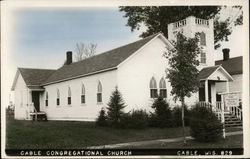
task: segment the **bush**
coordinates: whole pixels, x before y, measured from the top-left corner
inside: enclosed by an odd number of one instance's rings
[[[150,115],[150,120],[149,118],[150,124],[150,126],[163,128],[164,127],[170,127],[172,125],[171,120],[171,111],[169,107],[169,105],[163,98],[159,97],[153,102],[152,108],[156,111]]]
[[[147,115],[146,111],[140,110],[133,110],[132,113],[127,113],[122,116],[121,121],[121,128],[125,128],[140,129],[146,128],[148,125],[148,113]]]
[[[173,125],[171,126],[177,127],[182,126],[182,107],[174,107],[172,111],[172,123]],[[190,112],[185,105],[184,110],[184,116],[185,126],[189,126],[189,116]]]
[[[122,98],[122,96],[120,92],[118,91],[117,86],[113,92],[112,92],[109,103],[108,104],[107,111],[108,109],[107,114],[107,116],[108,124],[113,127],[119,127],[122,115],[124,114],[123,110],[125,106],[125,104]]]
[[[190,130],[191,136],[195,138],[197,141],[204,142],[208,142],[215,141],[221,138],[222,136],[222,125],[221,123],[216,116],[212,111],[212,110],[205,107],[202,107],[198,105],[197,105],[191,110],[190,123]]]
[[[107,120],[106,113],[104,109],[101,109],[100,113],[99,111],[99,115],[96,122],[96,125],[101,126],[107,126]]]

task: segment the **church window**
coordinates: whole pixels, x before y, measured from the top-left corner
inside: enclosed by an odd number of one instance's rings
[[[57,90],[57,97],[56,102],[58,107],[60,104],[60,93],[58,88]]]
[[[45,106],[48,106],[48,92],[46,90],[45,99]]]
[[[165,79],[162,77],[160,81],[159,87],[160,89],[160,97],[165,98],[167,98],[167,92]]]
[[[102,102],[102,85],[100,81],[98,82],[97,95],[97,102],[100,103]]]
[[[68,105],[71,105],[71,90],[69,86],[68,89]]]
[[[84,104],[85,102],[85,88],[84,84],[82,84],[81,95],[81,103]]]
[[[152,77],[150,81],[150,97],[153,98],[157,98],[158,97],[157,90],[157,85],[156,81],[154,77]]]
[[[206,64],[206,53],[202,51],[200,54],[200,62],[204,64]]]

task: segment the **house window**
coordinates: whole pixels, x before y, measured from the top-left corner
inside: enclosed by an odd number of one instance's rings
[[[69,86],[68,88],[68,98],[67,102],[68,100],[68,105],[71,105],[71,90]]]
[[[167,92],[165,79],[162,77],[160,81],[159,87],[160,89],[160,97],[165,98],[167,98]]]
[[[102,85],[100,81],[98,82],[97,95],[97,102],[100,103],[102,102]]]
[[[206,46],[206,34],[203,32],[201,32],[200,35],[200,45]]]
[[[85,89],[84,84],[82,84],[81,95],[81,103],[84,104],[85,104]]]
[[[57,97],[56,102],[58,107],[60,104],[60,93],[58,88],[57,90]]]
[[[150,97],[153,98],[157,98],[158,97],[157,90],[157,86],[156,81],[154,77],[152,77],[150,81]]]
[[[48,106],[48,92],[46,92],[45,99],[45,106]]]
[[[200,62],[204,64],[206,64],[206,53],[202,51],[200,54]]]

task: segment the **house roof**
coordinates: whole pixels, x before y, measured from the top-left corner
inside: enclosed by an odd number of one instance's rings
[[[225,60],[221,60],[215,61],[215,65],[222,65],[222,66],[230,75],[241,74],[243,73],[243,57],[241,56],[237,57],[231,58],[230,59],[223,61]]]
[[[47,80],[43,82],[43,86],[48,84],[62,81],[79,77],[87,75],[96,73],[107,70],[116,69],[116,67],[134,53],[151,40],[153,39],[160,34],[158,33],[137,41],[117,48],[94,56],[83,60],[78,62],[70,63],[72,64],[62,66],[62,67],[57,70],[50,76],[49,76]]]
[[[221,67],[218,65],[214,66],[212,66],[203,68],[199,73],[198,78],[200,80],[202,80],[208,78],[212,73],[218,69],[218,67]]]
[[[31,86],[29,87],[39,86],[44,82],[46,81],[49,76],[53,74],[56,70],[42,69],[38,69],[22,68],[18,68],[19,71],[23,78],[25,82],[28,87]]]

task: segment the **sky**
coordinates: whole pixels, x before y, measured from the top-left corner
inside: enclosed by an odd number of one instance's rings
[[[139,31],[131,32],[130,27],[126,26],[127,19],[123,17],[124,13],[119,11],[118,7],[94,8],[89,7],[87,8],[66,8],[68,7],[60,8],[31,8],[16,8],[9,10],[5,18],[8,19],[8,29],[7,29],[3,40],[5,49],[2,55],[2,69],[9,71],[4,71],[4,85],[2,88],[2,99],[6,103],[8,103],[11,86],[18,67],[33,68],[39,68],[56,69],[62,65],[65,60],[67,50],[75,51],[76,43],[80,42],[87,43],[97,43],[97,53],[101,53],[128,43],[138,40],[141,33],[145,28]],[[241,25],[233,28],[233,33],[229,38],[229,42],[223,44],[222,48],[225,46],[231,48],[231,57],[242,55],[242,50],[239,39],[243,34]],[[222,57],[221,49],[218,49],[217,59],[221,59]],[[224,15],[226,16],[232,14],[230,11],[225,11]],[[13,96],[12,94],[11,100],[13,100]]]

